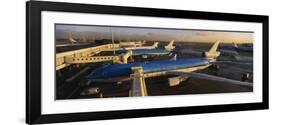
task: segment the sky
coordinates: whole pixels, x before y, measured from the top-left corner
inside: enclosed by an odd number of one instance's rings
[[[98,39],[111,39],[113,33],[113,35],[115,40],[137,40],[160,41],[169,41],[174,40],[177,42],[213,42],[217,40],[226,43],[253,43],[253,37],[254,33],[252,32],[217,31],[207,30],[173,29],[148,28],[134,27],[120,27],[100,26],[78,25],[68,25],[56,24],[56,39],[67,39],[70,35],[75,39],[100,40]]]

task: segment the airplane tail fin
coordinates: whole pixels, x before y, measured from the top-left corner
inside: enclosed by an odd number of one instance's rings
[[[172,58],[171,60],[177,60],[177,54],[175,54]]]
[[[221,41],[217,40],[210,49],[209,51],[204,53],[204,56],[207,58],[217,58],[220,54],[219,50],[218,52],[217,49],[218,47],[220,42]]]
[[[233,43],[234,47],[238,47],[238,46],[234,41]]]
[[[142,44],[146,44],[146,40],[144,40],[143,39]]]
[[[78,42],[76,40],[71,37],[69,37],[69,41],[72,43]]]
[[[152,46],[156,48],[157,46],[158,48],[158,44],[160,43],[156,42],[152,45]]]
[[[173,47],[174,40],[172,40],[172,42],[171,40],[167,46],[165,46],[166,51],[167,50],[172,50],[176,47],[174,45]]]

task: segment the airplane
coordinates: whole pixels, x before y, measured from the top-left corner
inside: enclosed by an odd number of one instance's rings
[[[252,45],[246,46],[238,46],[237,44],[233,43],[233,45],[230,45],[220,46],[219,49],[223,54],[228,55],[238,55],[239,52],[253,52],[253,47]]]
[[[157,42],[156,42],[151,46],[147,46],[133,47],[124,47],[123,50],[130,50],[143,49],[153,49],[157,48],[159,43]]]
[[[170,86],[174,86],[187,79],[190,77],[215,81],[219,81],[219,82],[238,85],[248,87],[252,87],[253,85],[252,83],[239,81],[221,77],[215,76],[199,73],[195,73],[194,71],[205,69],[214,64],[217,63],[216,58],[219,57],[220,53],[217,49],[219,45],[219,41],[216,41],[208,52],[204,52],[203,57],[199,58],[180,59],[166,60],[157,61],[149,62],[137,62],[125,64],[114,64],[101,67],[90,73],[86,78],[89,82],[104,82],[102,83],[111,82],[109,83],[115,82],[119,83],[124,81],[133,80],[132,88],[130,92],[130,96],[148,96],[145,85],[145,78],[162,76],[165,75],[175,75],[177,77],[169,78],[169,82]]]
[[[55,46],[58,47],[62,47],[73,46],[86,45],[91,44],[87,42],[79,42],[73,38],[72,38],[71,34],[68,39],[68,42],[70,43],[66,44],[59,44]]]
[[[119,43],[120,47],[124,47],[122,48],[129,47],[140,47],[147,41],[144,40],[142,41],[131,41],[127,42],[121,41]]]
[[[150,48],[144,47],[146,48],[140,49],[139,50],[139,46],[137,49],[133,49],[131,50],[133,53],[133,55],[142,55],[143,57],[146,56],[160,55],[164,55],[171,54],[172,50],[176,47],[174,45],[173,47],[174,40],[172,40],[168,45],[164,47],[166,49],[162,49],[156,48],[152,49],[152,47]],[[130,50],[126,49],[121,49],[123,50],[116,50],[115,53],[117,54],[121,54],[126,53]],[[158,45],[158,43],[155,43],[153,46],[157,47]]]

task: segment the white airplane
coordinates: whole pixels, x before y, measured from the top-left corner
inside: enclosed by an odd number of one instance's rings
[[[143,49],[153,49],[157,48],[159,43],[157,42],[155,42],[152,46],[148,46],[134,47],[125,47],[124,50],[130,50]]]
[[[140,55],[147,56],[160,55],[164,55],[171,54],[172,50],[174,50],[175,46],[173,46],[174,40],[172,40],[169,44],[164,47],[166,49],[156,48],[158,45],[158,43],[154,43],[154,45],[153,46],[145,47],[136,47],[133,49],[126,49],[116,50],[115,53],[119,54],[123,54],[129,52],[127,51],[132,51],[133,53],[133,55]]]
[[[131,41],[127,42],[121,41],[119,43],[120,47],[140,47],[145,43],[145,39],[144,41]]]
[[[56,47],[60,47],[73,46],[85,45],[90,44],[86,42],[80,43],[82,42],[79,42],[70,36],[68,39],[68,41],[71,43],[67,44],[60,44],[56,45]]]

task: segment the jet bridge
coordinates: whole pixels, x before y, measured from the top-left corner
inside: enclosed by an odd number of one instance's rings
[[[127,63],[127,59],[133,54],[132,51],[128,51],[127,53],[119,55],[105,56],[93,56],[103,51],[112,51],[120,49],[120,45],[118,44],[107,44],[105,45],[104,45],[82,49],[71,51],[60,53],[56,54],[56,70],[59,70],[66,67],[71,65],[72,64],[92,63],[99,62],[113,61],[115,63],[122,63],[126,64]]]

